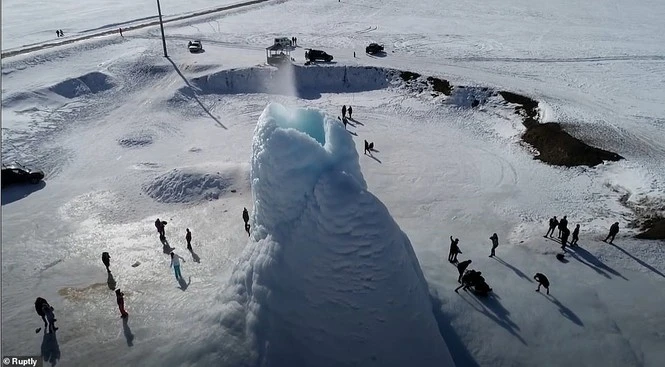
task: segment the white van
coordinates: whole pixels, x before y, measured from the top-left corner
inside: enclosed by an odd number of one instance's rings
[[[290,38],[284,37],[280,37],[282,38],[275,38],[274,41],[274,45],[280,45],[283,47],[292,47],[292,42]]]

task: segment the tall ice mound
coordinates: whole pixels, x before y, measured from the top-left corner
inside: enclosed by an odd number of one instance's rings
[[[277,104],[269,104],[257,123],[252,148],[251,177],[254,205],[251,221],[253,241],[249,244],[234,272],[229,289],[234,294],[235,304],[245,309],[244,328],[253,356],[249,365],[272,366],[453,366],[452,359],[439,331],[433,314],[427,285],[409,240],[393,219],[385,206],[368,190],[360,169],[358,153],[351,136],[338,121],[315,109],[289,109]]]

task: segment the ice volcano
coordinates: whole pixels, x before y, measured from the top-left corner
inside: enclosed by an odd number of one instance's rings
[[[255,352],[251,365],[270,366],[452,366],[453,362],[434,318],[427,285],[409,240],[396,223],[380,200],[369,192],[360,169],[358,154],[352,138],[340,122],[315,109],[289,109],[274,103],[267,106],[260,117],[255,131],[252,149],[251,176],[254,204],[251,221],[253,241],[247,246],[233,274],[228,288],[236,306],[244,310],[243,328]]]

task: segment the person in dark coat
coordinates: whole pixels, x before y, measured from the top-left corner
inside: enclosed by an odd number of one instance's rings
[[[565,247],[567,243],[568,238],[570,234],[570,230],[568,228],[564,228],[562,231],[561,242],[562,246],[560,247],[565,250]]]
[[[549,223],[549,228],[545,236],[544,237],[552,236],[555,230],[559,223],[555,215],[553,218],[550,218]]]
[[[367,140],[364,140],[364,154],[368,154],[369,150],[369,144]]]
[[[160,238],[165,238],[165,227],[164,229],[165,222],[160,220],[158,217],[155,222],[155,226],[160,236]]]
[[[549,294],[549,288],[550,284],[548,279],[544,274],[540,273],[535,273],[534,278],[538,283],[538,287],[536,290],[538,293],[542,285],[547,291],[548,296]]]
[[[249,218],[248,210],[245,208],[244,207],[242,215],[244,222],[246,232],[250,235],[250,231]]]
[[[124,302],[124,293],[122,293],[120,289],[116,289],[115,292],[118,306],[121,313],[121,318],[125,318],[129,316],[125,309]]]
[[[352,117],[352,107],[350,106],[348,107],[348,111],[349,119],[353,118]],[[355,51],[354,53],[354,58],[355,56]]]
[[[570,242],[570,246],[577,246],[578,239],[579,234],[580,226],[578,223],[572,233],[572,241]]]
[[[495,250],[498,246],[498,235],[495,233],[489,238],[492,242],[491,254],[488,256],[491,257],[495,256]]]
[[[609,234],[608,235],[603,241],[603,242],[607,242],[607,239],[611,238],[609,242],[611,244],[613,244],[613,240],[615,239],[616,234],[618,234],[619,230],[619,222],[615,222],[610,228]]]
[[[459,273],[458,282],[458,283],[462,283],[462,277],[465,271],[469,265],[472,261],[473,260],[468,260],[458,263],[457,268]]]
[[[458,262],[457,257],[458,254],[462,253],[459,248],[458,244],[459,242],[459,238],[453,239],[451,235],[450,237],[451,243],[449,253],[448,261],[454,263]]]
[[[347,109],[345,105],[343,105],[342,110],[342,117],[345,117],[346,115],[346,113]]]
[[[45,307],[51,308],[50,304],[43,298],[39,297],[37,297],[35,303],[35,309],[37,313],[42,319],[44,322],[45,329],[48,325],[45,312],[44,311]]]
[[[564,229],[567,229],[567,225],[568,223],[567,218],[565,215],[560,221],[558,225],[559,232],[558,237],[559,238],[561,238],[563,233]]]
[[[187,227],[186,230],[186,235],[187,249],[190,251],[192,251],[191,241],[192,237],[190,230]]]
[[[110,268],[109,270],[110,262],[110,256],[108,252],[103,252],[102,255],[102,261],[105,266],[108,273],[111,273]]]

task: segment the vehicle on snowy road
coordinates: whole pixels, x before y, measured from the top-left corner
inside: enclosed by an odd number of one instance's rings
[[[382,53],[384,52],[384,46],[376,43],[370,43],[366,48],[366,53],[372,55]]]
[[[310,62],[321,61],[330,62],[333,60],[333,56],[328,54],[325,52],[321,50],[307,49],[305,53],[305,58]]]
[[[201,41],[199,40],[195,40],[193,41],[189,41],[188,46],[189,51],[192,53],[197,53],[203,50]]]

